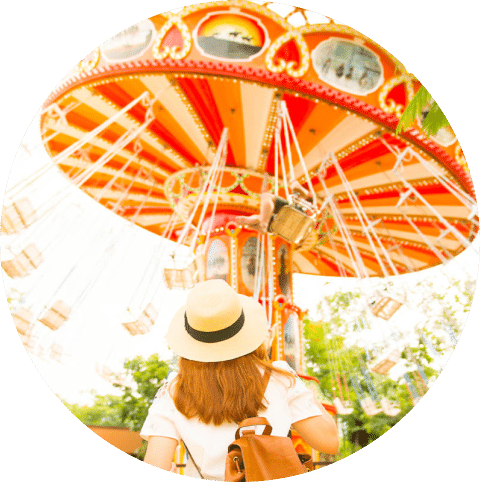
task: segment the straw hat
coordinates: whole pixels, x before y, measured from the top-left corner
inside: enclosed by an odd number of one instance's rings
[[[196,285],[188,294],[186,305],[177,311],[170,324],[166,337],[169,346],[176,354],[186,359],[205,362],[215,362],[233,359],[252,352],[258,348],[266,339],[268,331],[268,324],[265,311],[261,304],[249,297],[238,294],[224,280],[214,279]]]

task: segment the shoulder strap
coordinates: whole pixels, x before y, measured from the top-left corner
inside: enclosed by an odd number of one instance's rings
[[[204,479],[205,479],[201,473],[199,468],[187,447],[184,441],[182,440],[183,443],[187,453],[189,457],[192,461],[201,478]]]
[[[238,440],[241,434],[241,429],[247,427],[253,427],[257,425],[264,425],[265,427],[262,435],[270,435],[272,431],[272,427],[267,419],[263,417],[252,417],[254,418],[249,418],[242,421],[238,426],[235,436],[235,440]]]
[[[271,369],[267,368],[269,369],[266,368],[263,376],[264,386],[263,397],[265,394],[265,392],[268,386],[269,381],[271,374]]]

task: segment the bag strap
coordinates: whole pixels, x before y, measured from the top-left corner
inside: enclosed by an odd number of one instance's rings
[[[183,440],[182,440],[187,453],[189,457],[192,461],[201,478],[204,479],[205,479],[201,473],[199,468],[189,450],[187,446]]]
[[[265,369],[264,376],[263,374],[264,390],[262,396],[262,398],[265,394],[266,390],[268,386],[269,381],[271,374],[271,370],[269,369]]]
[[[241,429],[245,427],[252,427],[258,425],[266,425],[262,435],[270,435],[272,431],[272,427],[267,419],[263,417],[253,417],[243,420],[238,426],[235,436],[236,441],[240,436]]]

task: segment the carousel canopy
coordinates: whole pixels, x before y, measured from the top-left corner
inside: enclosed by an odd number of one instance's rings
[[[46,148],[56,165],[86,193],[115,213],[156,234],[163,235],[171,221],[173,241],[179,237],[214,160],[224,129],[228,128],[228,142],[216,213],[237,215],[257,213],[263,173],[275,174],[275,134],[283,136],[279,147],[286,156],[290,153],[294,171],[289,173],[306,187],[313,186],[318,204],[323,206],[315,236],[294,253],[294,268],[301,273],[332,276],[359,276],[355,259],[360,260],[367,276],[384,276],[417,271],[444,262],[464,250],[474,238],[478,224],[473,186],[460,145],[451,129],[443,129],[433,138],[426,139],[416,126],[396,136],[397,119],[420,85],[401,63],[373,41],[353,29],[326,19],[317,24],[311,12],[292,8],[281,16],[272,5],[235,0],[207,3],[152,17],[116,35],[93,52],[54,90],[45,103],[40,125]],[[293,135],[288,136],[278,122],[282,104],[287,110]],[[280,196],[285,181],[279,170]],[[355,256],[351,255],[349,245],[355,245]]]

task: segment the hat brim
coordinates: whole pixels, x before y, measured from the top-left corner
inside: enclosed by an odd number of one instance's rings
[[[254,351],[266,340],[268,332],[268,323],[265,310],[261,304],[251,298],[244,295],[238,295],[243,308],[245,319],[243,327],[233,337],[223,341],[212,343],[207,343],[196,340],[186,331],[184,317],[186,305],[179,309],[174,316],[170,324],[166,337],[169,346],[173,352],[183,358],[196,361],[209,362],[227,361],[245,355]]]

